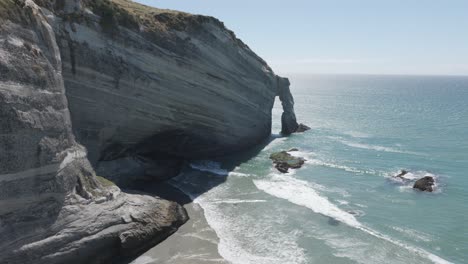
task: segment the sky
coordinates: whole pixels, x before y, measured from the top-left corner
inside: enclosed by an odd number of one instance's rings
[[[272,67],[277,74],[390,74],[425,75],[468,75],[468,0],[240,0],[137,0],[137,2],[156,7],[179,10],[191,13],[213,16],[219,19]]]

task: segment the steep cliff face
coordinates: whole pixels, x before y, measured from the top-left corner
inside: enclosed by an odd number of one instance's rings
[[[93,162],[99,159],[110,159],[127,152],[149,152],[154,151],[179,157],[200,157],[228,153],[254,145],[271,133],[271,111],[276,93],[276,76],[263,60],[256,55],[219,21],[213,18],[151,8],[139,12],[141,6],[127,1],[115,1],[107,5],[108,13],[104,14],[102,4],[96,3],[85,4],[94,15],[83,9],[74,13],[75,18],[66,20],[64,15],[55,24],[64,67],[63,72],[74,127],[79,141],[87,147]],[[126,24],[120,20],[123,13],[126,18]]]
[[[182,208],[177,204],[148,196],[123,194],[115,185],[102,179],[96,178],[87,158],[85,149],[76,142],[72,132],[69,112],[63,84],[61,59],[54,33],[46,17],[47,12],[40,9],[33,1],[17,1],[1,0],[0,5],[0,207],[0,263],[95,263],[116,256],[137,251],[166,237],[185,221],[186,217]]]
[[[197,158],[233,152],[256,144],[271,133],[271,111],[275,96],[279,95],[285,110],[284,124],[289,132],[296,124],[288,80],[277,77],[262,59],[257,56],[219,21],[213,18],[145,7],[126,0],[0,0],[0,238],[0,263],[105,263],[114,257],[132,254],[153,245],[175,231],[188,218],[179,204],[142,194],[125,194],[113,183],[95,175],[95,168],[106,177],[124,182],[149,174],[160,179],[177,173],[182,158]]]

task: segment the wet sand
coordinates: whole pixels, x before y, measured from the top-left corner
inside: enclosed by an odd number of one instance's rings
[[[219,240],[214,230],[208,224],[205,218],[203,210],[198,204],[191,202],[184,205],[190,218],[184,225],[180,227],[178,231],[162,242],[135,259],[131,264],[211,264],[215,263],[228,264],[219,254],[217,249]]]

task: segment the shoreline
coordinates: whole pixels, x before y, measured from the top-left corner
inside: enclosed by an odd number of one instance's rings
[[[218,251],[218,247],[219,239],[216,233],[209,225],[205,217],[203,208],[192,200],[188,195],[178,188],[166,182],[145,187],[146,191],[152,194],[156,194],[164,199],[175,201],[182,205],[186,209],[189,219],[186,223],[181,226],[178,230],[163,241],[139,256],[128,264],[211,264],[215,263],[224,264],[230,263],[221,257]]]

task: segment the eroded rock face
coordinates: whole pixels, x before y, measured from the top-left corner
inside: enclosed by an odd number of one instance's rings
[[[136,252],[151,246],[166,237],[186,220],[185,210],[177,204],[145,195],[131,195],[123,193],[113,184],[101,178],[97,178],[87,158],[86,150],[76,142],[73,134],[63,82],[61,57],[54,33],[48,19],[54,19],[49,12],[40,8],[32,0],[22,1],[0,0],[0,191],[0,263],[108,263],[111,258]]]
[[[54,23],[63,62],[63,73],[75,134],[80,142],[86,146],[93,164],[118,146],[123,155],[142,152],[140,147],[157,149],[161,153],[187,158],[197,158],[233,152],[256,144],[271,133],[271,112],[277,88],[277,78],[268,65],[239,40],[215,18],[147,8],[147,13],[140,14],[151,24],[131,23],[108,26],[97,16],[100,12],[91,3],[89,8],[96,14],[77,12],[78,19],[67,21],[59,16]],[[121,8],[123,13],[134,4],[119,5],[120,1],[113,1]]]
[[[297,131],[299,125],[297,122],[294,110],[294,99],[291,93],[289,88],[290,84],[289,80],[286,78],[277,77],[278,88],[277,92],[283,108],[283,112],[281,118],[282,129],[281,134],[288,135]]]
[[[115,257],[130,255],[152,246],[176,230],[187,218],[184,209],[178,204],[143,194],[125,194],[111,182],[95,175],[95,166],[103,176],[125,181],[123,164],[141,174],[147,181],[149,176],[160,179],[178,173],[179,159],[228,153],[255,145],[271,133],[271,112],[276,94],[280,96],[285,112],[283,119],[285,134],[297,130],[289,81],[276,76],[264,61],[256,55],[219,21],[214,18],[140,7],[128,0],[103,1],[99,0],[0,0],[0,238],[0,263],[109,263]]]

